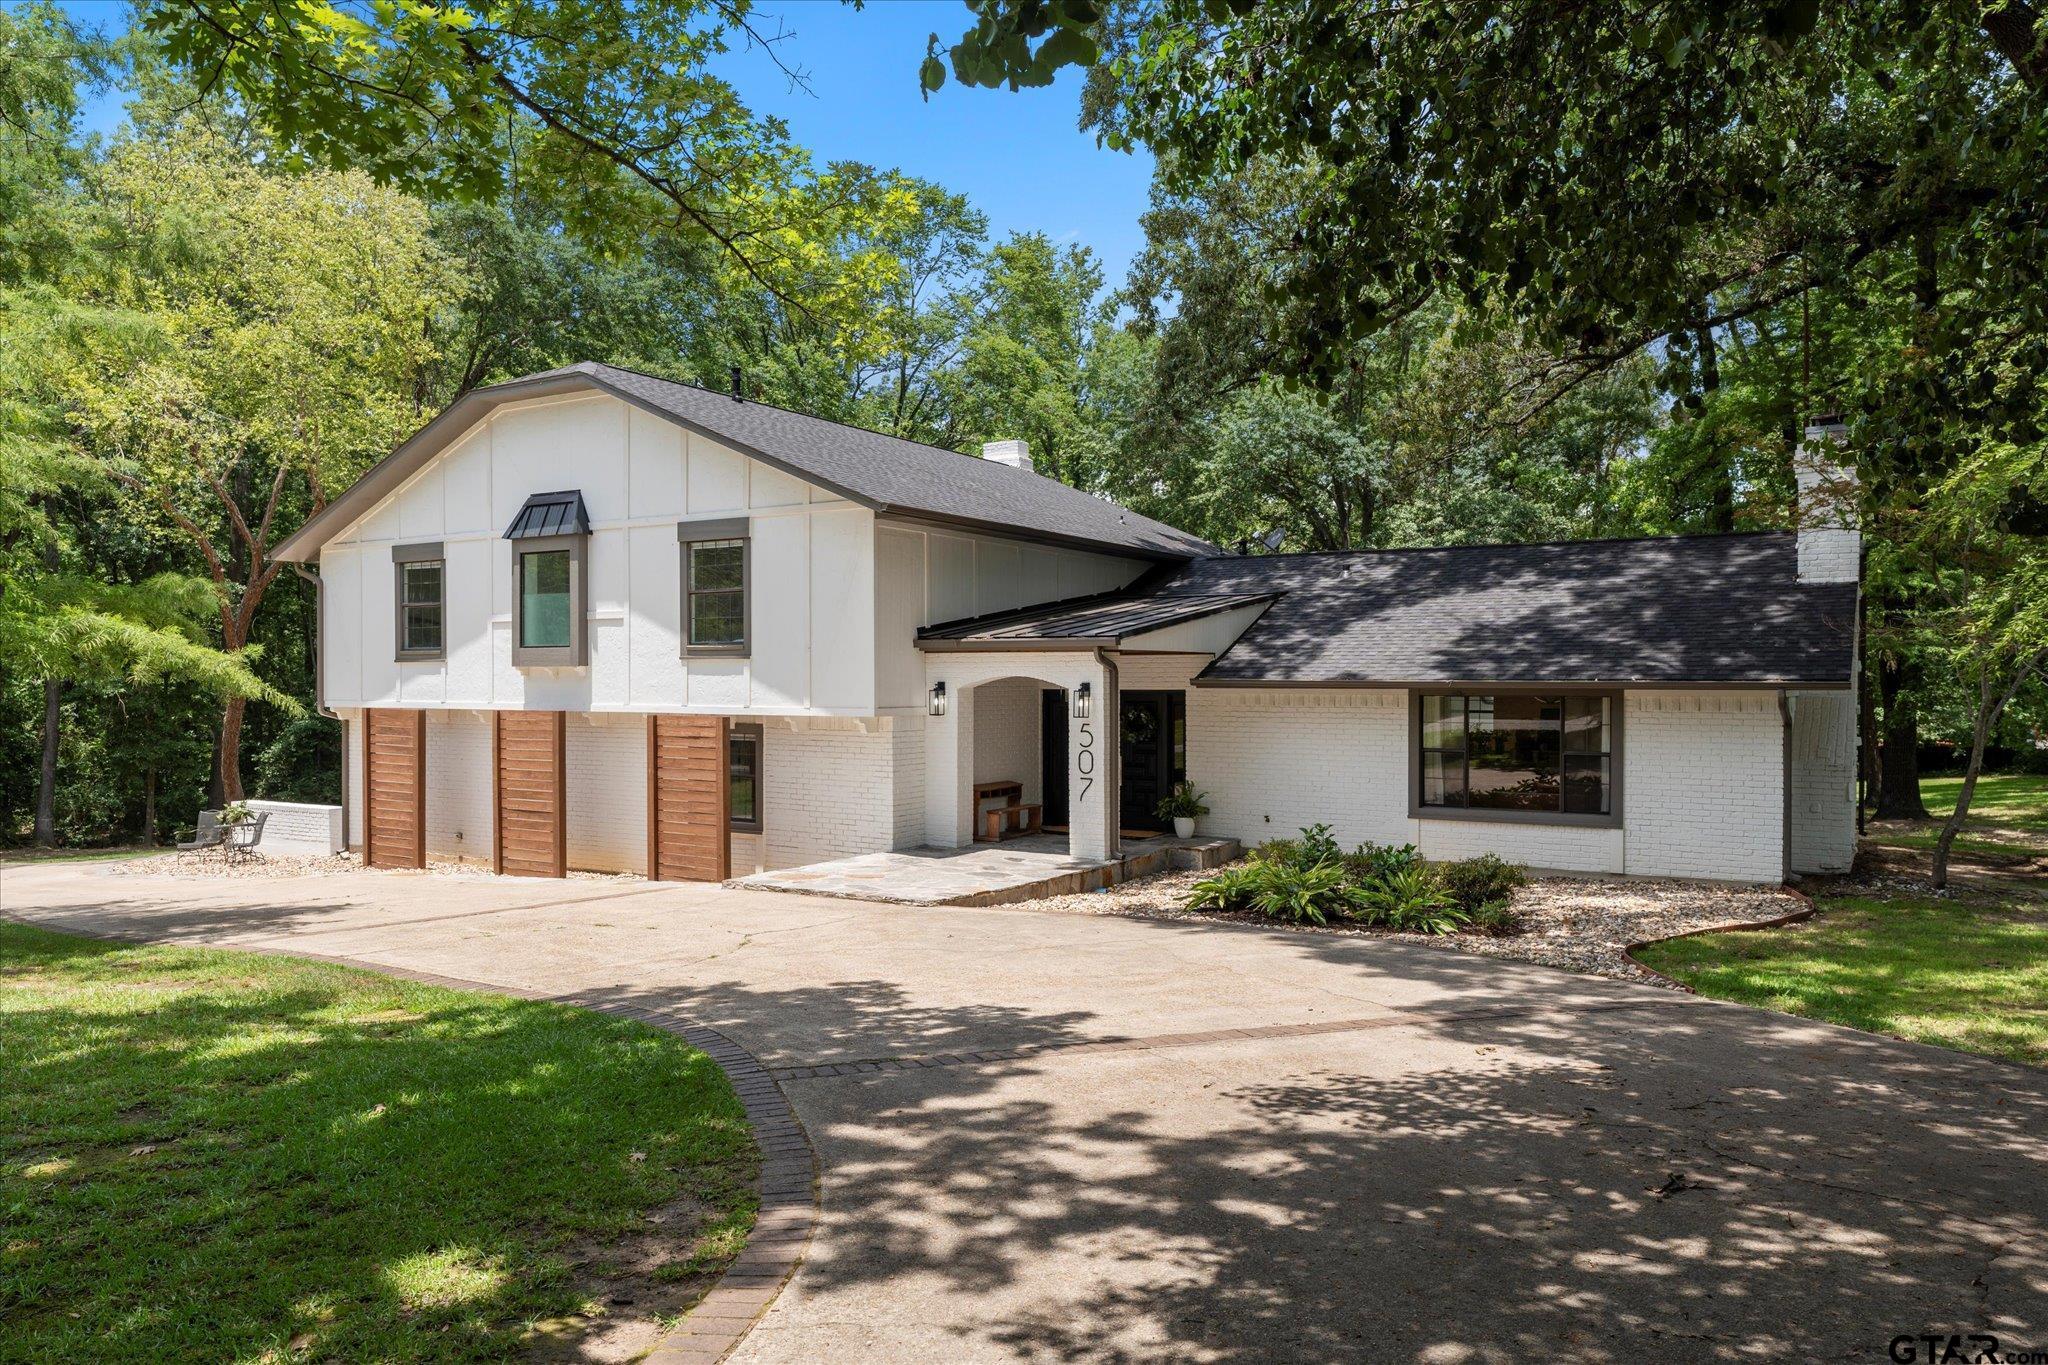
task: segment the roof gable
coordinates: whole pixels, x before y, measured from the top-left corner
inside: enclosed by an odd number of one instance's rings
[[[598,363],[585,363],[471,391],[435,418],[277,548],[275,559],[302,562],[315,558],[321,545],[344,529],[501,403],[581,390],[604,392],[779,470],[884,514],[937,521],[1146,558],[1183,560],[1216,551],[1201,539],[1033,472]]]

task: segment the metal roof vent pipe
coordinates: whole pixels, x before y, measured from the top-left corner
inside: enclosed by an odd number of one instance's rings
[[[984,442],[981,456],[986,460],[1030,472],[1035,472],[1027,441],[1019,439]]]

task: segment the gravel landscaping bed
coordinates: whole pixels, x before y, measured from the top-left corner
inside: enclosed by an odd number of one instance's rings
[[[192,879],[248,878],[285,878],[329,875],[365,870],[360,857],[354,854],[317,855],[267,855],[257,851],[231,857],[216,850],[189,850],[107,864],[107,875],[165,877]],[[489,878],[498,875],[482,864],[430,860],[425,870],[428,875],[467,878]],[[618,881],[639,879],[633,874],[571,870],[567,877],[572,880]],[[420,876],[416,869],[369,869],[383,876]]]
[[[1440,949],[1525,961],[1617,979],[1674,987],[1671,982],[1634,962],[1624,951],[1630,944],[1701,930],[1773,919],[1798,910],[1801,903],[1776,889],[1711,883],[1594,878],[1539,877],[1514,895],[1514,907],[1523,919],[1520,932],[1495,938],[1471,933],[1432,936],[1355,926],[1292,926],[1251,913],[1190,910],[1184,905],[1192,886],[1210,873],[1189,870],[1128,882],[1110,889],[1020,903],[1016,908],[1180,920],[1220,920],[1311,932],[1401,939]]]

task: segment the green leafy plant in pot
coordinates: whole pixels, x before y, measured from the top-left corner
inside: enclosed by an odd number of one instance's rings
[[[1198,789],[1191,782],[1183,781],[1176,784],[1170,793],[1158,803],[1156,812],[1160,818],[1171,820],[1177,837],[1185,839],[1193,837],[1196,818],[1209,814],[1209,808],[1206,804],[1206,793]]]

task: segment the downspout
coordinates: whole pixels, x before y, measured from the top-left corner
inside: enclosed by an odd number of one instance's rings
[[[1121,758],[1119,669],[1106,648],[1098,647],[1093,652],[1104,673],[1103,732],[1107,738],[1114,730],[1115,744],[1104,743],[1105,816],[1107,820],[1106,847],[1109,858],[1115,860],[1121,858]],[[1112,727],[1107,723],[1112,719],[1118,720],[1118,727]]]
[[[1777,694],[1782,723],[1781,762],[1782,809],[1781,828],[1781,883],[1790,881],[1790,851],[1792,824],[1792,733],[1793,709],[1788,690],[1779,688]]]
[[[324,580],[317,572],[309,571],[303,563],[293,562],[294,573],[314,586],[316,596],[315,669],[315,713],[325,718],[332,719],[343,725],[340,759],[340,802],[343,818],[343,849],[349,847],[350,815],[350,773],[346,723],[340,715],[326,706],[324,699]]]

